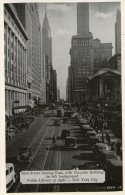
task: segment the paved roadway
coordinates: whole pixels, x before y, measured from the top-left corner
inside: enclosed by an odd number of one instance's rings
[[[18,173],[18,178],[16,182],[8,192],[50,192],[79,191],[77,190],[84,191],[90,191],[90,185],[71,185],[67,184],[57,185],[22,185],[19,181],[19,172],[23,170],[69,170],[73,169],[73,166],[76,165],[80,167],[80,169],[85,169],[83,168],[90,169],[88,168],[94,169],[98,169],[98,168],[95,162],[94,157],[92,150],[88,144],[86,138],[82,134],[80,129],[73,121],[69,121],[69,122],[65,124],[62,122],[60,127],[54,126],[54,121],[56,117],[49,110],[44,117],[40,117],[35,119],[28,130],[22,132],[17,135],[15,139],[7,143],[6,155],[8,160],[7,161],[15,162],[15,168],[17,175]],[[31,146],[34,154],[32,161],[29,165],[20,164],[16,163],[16,158],[18,154],[19,147],[23,145]],[[72,150],[65,150],[64,145],[64,140],[61,139],[61,131],[66,128],[71,130],[71,136],[76,137],[78,145],[78,149]],[[97,186],[91,184],[91,188],[95,191],[99,189],[99,185]],[[52,139],[55,134],[57,137],[56,143],[53,143]],[[104,190],[104,187],[101,183],[100,189]]]

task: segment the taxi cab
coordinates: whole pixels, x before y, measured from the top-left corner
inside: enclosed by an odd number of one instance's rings
[[[6,163],[6,190],[8,191],[15,182],[16,180],[16,173],[15,172],[13,163]]]

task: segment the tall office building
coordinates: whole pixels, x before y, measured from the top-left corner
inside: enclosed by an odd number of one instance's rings
[[[28,89],[27,96],[27,104],[31,104],[29,103],[33,101],[31,100],[39,100],[44,103],[46,102],[46,96],[45,98],[46,93],[45,84],[45,80],[43,76],[43,71],[42,52],[42,41],[41,37],[42,37],[41,33],[41,28],[38,10],[37,4],[33,3],[20,3],[22,4],[15,3],[14,6],[17,12],[17,14],[20,20],[26,31],[28,36],[27,47],[27,91]]]
[[[89,34],[89,4],[87,3],[78,3],[77,6],[77,34],[84,35],[85,35],[85,36]]]
[[[72,85],[70,81],[71,76],[68,75],[68,83],[70,94],[73,94],[69,97],[70,101],[79,102],[86,101],[87,99],[87,86],[88,80],[94,73],[108,65],[107,64],[107,62],[112,55],[112,44],[110,43],[101,43],[99,39],[94,39],[93,41],[93,36],[91,32],[89,32],[89,3],[78,3],[77,6],[77,35],[73,36],[72,35],[70,54],[71,59],[72,75]]]
[[[57,101],[57,75],[56,70],[52,69],[51,70],[51,81],[50,86],[51,90],[50,94],[51,98],[50,96],[51,100],[51,103],[56,103]]]
[[[60,100],[60,89],[58,87],[57,92],[57,102],[61,101]]]
[[[115,53],[121,53],[121,13],[119,9],[118,8],[116,16],[115,31]]]
[[[93,72],[93,37],[91,32],[89,32],[89,3],[78,3],[77,6],[77,34],[79,34],[72,37],[71,46],[70,57],[71,55],[71,63],[73,74],[73,100],[77,102],[80,102],[85,100],[86,98],[87,87],[87,83],[88,77],[92,76]]]
[[[21,23],[19,18],[13,5],[14,4],[5,4],[4,7],[4,55],[5,63],[4,61],[5,69],[5,109],[9,116],[13,114],[12,108],[16,106],[25,106],[27,101],[27,85],[26,81],[27,67],[27,48],[26,46],[28,38],[26,31]],[[17,101],[18,99],[18,103],[17,105]]]
[[[73,85],[73,79],[72,68],[70,65],[68,68],[68,76],[67,81],[66,85],[67,83],[66,90],[66,100],[70,102],[73,102],[73,87],[72,89]]]
[[[47,103],[51,102],[51,75],[50,75],[52,67],[52,43],[51,30],[49,24],[49,23],[48,19],[47,14],[45,9],[45,16],[43,21],[42,30],[42,49],[43,61],[43,65],[44,69],[43,72],[45,72],[46,88],[46,101]]]
[[[108,60],[112,57],[112,43],[101,43],[101,42],[98,38],[93,40],[93,44],[94,60],[94,74],[101,69],[106,68],[107,68],[108,64]]]

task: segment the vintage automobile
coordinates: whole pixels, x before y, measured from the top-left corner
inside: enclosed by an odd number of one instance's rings
[[[108,145],[104,143],[96,143],[93,149],[93,151],[96,159],[98,157],[98,153],[103,150],[109,151],[108,150]]]
[[[91,136],[88,137],[88,142],[91,147],[94,147],[96,143],[99,143],[100,141],[100,139],[95,135]]]
[[[90,135],[91,136],[96,136],[96,134],[97,134],[95,130],[90,130],[86,132],[86,135],[89,140]]]
[[[122,161],[117,159],[107,159],[105,162],[104,166],[103,167],[104,171],[105,169],[106,177],[106,182],[113,185],[120,185],[118,186],[122,185]]]
[[[88,131],[93,131],[93,128],[91,127],[87,124],[85,125],[81,125],[80,127],[82,131],[84,134]]]
[[[78,125],[79,123],[82,118],[83,119],[81,115],[77,115],[76,117],[76,121]]]
[[[79,122],[80,127],[82,127],[82,125],[87,125],[88,121],[87,123],[87,120],[83,119],[80,119]]]
[[[65,149],[77,149],[77,145],[76,138],[74,137],[66,137],[65,142]]]
[[[64,117],[63,119],[63,123],[67,123],[69,118],[70,117]]]
[[[106,150],[102,150],[100,151],[99,152],[97,158],[97,160],[102,167],[104,166],[106,161],[108,160],[106,159],[117,159],[116,153],[114,151]]]
[[[55,127],[56,126],[60,126],[61,124],[59,119],[56,119],[54,122]]]
[[[63,129],[61,134],[61,138],[64,139],[65,139],[65,138],[70,136],[70,130],[64,129]]]
[[[78,115],[78,113],[74,112],[71,116],[72,119],[75,119]]]
[[[58,107],[57,110],[57,116],[59,117],[63,117],[64,115],[64,111],[63,107]]]
[[[72,112],[73,111],[68,110],[66,111],[64,111],[64,117],[66,117],[71,118]]]
[[[12,163],[6,163],[6,190],[8,191],[11,187],[16,181],[16,176],[17,178],[14,168],[14,164]]]
[[[26,146],[23,146],[19,148],[19,154],[17,158],[18,163],[19,162],[26,163],[30,163],[32,159],[33,155],[31,148],[30,148]]]

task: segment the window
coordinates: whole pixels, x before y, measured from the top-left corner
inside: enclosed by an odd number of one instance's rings
[[[31,83],[28,82],[28,87],[30,90],[31,86]]]
[[[13,62],[14,56],[13,52],[12,55],[11,59]]]
[[[9,175],[9,171],[7,169],[6,171],[6,175]]]
[[[31,93],[29,93],[29,99],[31,99]]]

